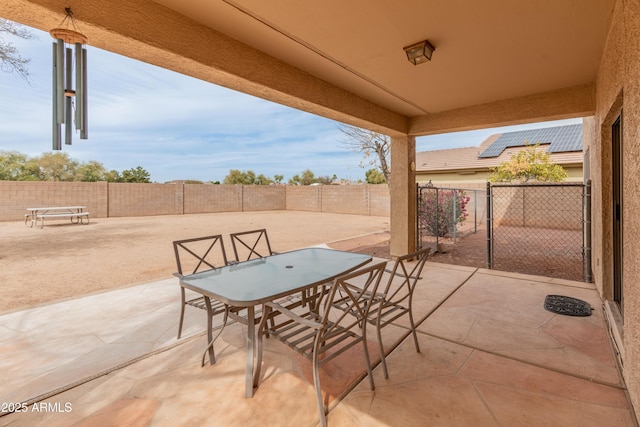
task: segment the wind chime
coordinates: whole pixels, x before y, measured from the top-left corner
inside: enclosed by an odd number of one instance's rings
[[[62,124],[65,129],[65,145],[72,145],[73,122],[75,122],[75,129],[80,132],[80,139],[87,139],[87,53],[86,49],[87,37],[79,32],[73,17],[72,8],[65,8],[66,15],[59,27],[51,30],[50,35],[56,40],[53,44],[53,80],[52,84],[53,100],[53,139],[52,150],[62,150]],[[73,45],[75,51],[71,50]]]

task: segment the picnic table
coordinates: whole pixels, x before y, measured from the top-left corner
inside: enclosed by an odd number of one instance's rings
[[[39,220],[39,228],[43,228],[45,218],[53,219],[66,218],[70,218],[71,223],[78,224],[89,224],[89,212],[85,211],[86,206],[63,206],[61,207],[45,207],[27,208],[28,214],[25,214],[25,224],[30,223],[31,228],[35,225],[37,228]]]

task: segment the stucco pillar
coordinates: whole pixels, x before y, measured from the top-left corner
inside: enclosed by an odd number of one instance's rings
[[[416,213],[415,190],[415,158],[416,152],[415,137],[411,136],[391,137],[391,174],[390,197],[390,228],[391,232],[390,251],[392,257],[400,256],[415,250],[416,246]]]

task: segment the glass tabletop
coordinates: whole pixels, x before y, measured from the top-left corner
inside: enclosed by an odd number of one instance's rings
[[[181,281],[185,287],[228,304],[241,307],[255,305],[297,292],[308,287],[327,282],[340,275],[353,270],[371,261],[372,257],[368,255],[320,248],[307,248],[265,257],[183,277]]]

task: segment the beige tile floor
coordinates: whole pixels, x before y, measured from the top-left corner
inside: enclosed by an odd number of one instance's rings
[[[404,321],[383,331],[390,377],[385,381],[379,366],[374,370],[375,392],[368,388],[361,354],[347,353],[324,366],[321,380],[326,398],[330,403],[329,426],[637,426],[609,340],[597,291],[590,284],[428,263],[414,300],[421,352],[416,352]],[[310,364],[274,339],[266,340],[261,385],[252,399],[244,398],[245,333],[240,325],[229,326],[216,343],[217,365],[199,367],[204,344],[204,313],[188,308],[184,338],[177,342],[178,288],[174,278],[162,281],[95,295],[0,316],[0,403],[27,402],[26,411],[0,416],[0,426],[184,426],[316,426],[318,421]],[[568,295],[588,301],[594,309],[591,317],[558,316],[543,309],[546,294]],[[379,363],[374,341],[370,352]],[[49,398],[33,403],[38,396]]]

